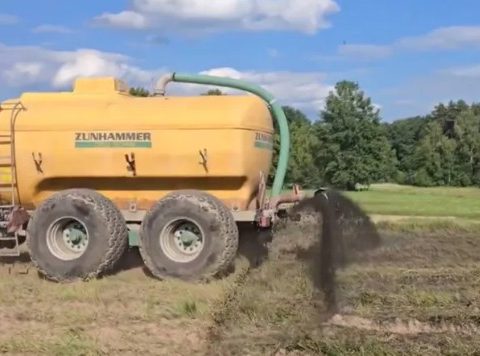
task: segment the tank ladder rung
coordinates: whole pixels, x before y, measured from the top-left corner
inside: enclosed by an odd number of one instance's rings
[[[9,167],[10,169],[10,185],[9,189],[5,187],[1,187],[3,192],[9,192],[11,196],[11,204],[15,206],[16,195],[17,191],[16,170],[15,147],[15,123],[19,112],[26,109],[20,101],[15,102],[8,102],[0,104],[0,110],[6,110],[11,111],[10,120],[10,132],[6,133],[2,133],[0,136],[0,144],[5,145],[9,145],[10,155],[6,156],[0,156],[0,167],[4,168]]]
[[[3,110],[7,111],[10,110],[16,110],[19,106],[21,109],[25,109],[24,108],[21,102],[4,102],[0,104],[0,111]]]
[[[12,191],[12,188],[10,187],[0,187],[0,192],[5,193],[11,192]],[[16,189],[14,188],[13,188],[14,191]],[[1,205],[0,208],[2,208]]]
[[[0,167],[8,167],[12,166],[13,162],[12,161],[12,156],[8,155],[10,156],[0,156]]]
[[[8,134],[0,134],[0,144],[11,144],[12,142],[12,135]]]
[[[4,192],[10,193],[11,197],[9,204],[1,205],[0,209],[10,211],[14,210],[17,190],[16,171],[16,165],[14,144],[15,142],[15,123],[17,116],[20,111],[25,110],[25,108],[21,102],[8,102],[0,104],[0,110],[6,110],[11,111],[10,120],[10,132],[0,134],[0,144],[9,145],[10,155],[0,156],[0,167],[10,167],[10,173],[9,173],[11,180],[7,186],[3,185],[0,189]],[[16,257],[20,256],[20,245],[17,231],[9,236],[8,231],[5,236],[0,236],[0,242],[13,242],[13,248],[0,248],[0,256],[5,257]],[[8,221],[0,221],[2,229],[8,229]],[[8,220],[4,214],[4,219]]]
[[[0,237],[0,242],[3,242],[14,241],[14,247],[12,248],[4,248],[0,249],[0,257],[19,257],[21,254],[20,249],[20,245],[18,239],[18,235],[16,232],[14,236],[2,237]]]

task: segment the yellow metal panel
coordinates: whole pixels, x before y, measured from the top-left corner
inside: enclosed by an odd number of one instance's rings
[[[77,82],[75,91],[71,93],[29,93],[22,95],[21,100],[26,110],[19,114],[16,125],[16,151],[19,192],[21,203],[32,208],[54,192],[64,189],[82,187],[95,189],[109,197],[121,208],[127,208],[129,204],[136,203],[139,208],[147,208],[170,191],[181,189],[199,189],[211,192],[233,209],[247,209],[255,196],[261,174],[268,175],[272,157],[273,128],[270,114],[263,101],[251,96],[224,96],[136,98],[124,94],[120,83],[108,78],[90,79]],[[9,115],[0,111],[0,132],[8,132]],[[136,175],[130,170],[125,155],[135,157]],[[34,160],[39,154],[43,155],[41,169],[37,170]],[[6,169],[0,173],[0,179],[9,174]]]
[[[103,93],[110,94],[118,92],[128,93],[128,86],[123,82],[117,79],[110,77],[105,77],[103,78],[96,78],[93,80],[90,78],[80,78],[76,80],[74,87],[74,94],[94,94]]]
[[[7,186],[11,184],[11,168],[7,167],[0,167],[0,186]]]

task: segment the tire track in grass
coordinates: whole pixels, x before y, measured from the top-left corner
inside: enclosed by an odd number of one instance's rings
[[[217,346],[221,340],[223,329],[227,323],[231,320],[234,311],[238,302],[239,292],[246,282],[251,269],[250,263],[244,258],[239,258],[237,265],[238,270],[234,280],[225,289],[223,297],[212,305],[211,324],[207,331],[206,350],[206,355],[221,355],[218,350]]]

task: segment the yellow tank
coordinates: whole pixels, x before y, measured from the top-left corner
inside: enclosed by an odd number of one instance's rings
[[[253,96],[150,97],[146,98],[129,96],[126,85],[117,79],[109,78],[83,78],[76,81],[73,92],[49,93],[25,93],[20,98],[3,103],[0,113],[0,135],[7,138],[10,132],[12,102],[20,102],[23,107],[16,117],[14,128],[14,153],[16,182],[16,203],[31,210],[55,192],[71,188],[92,188],[110,199],[121,209],[128,209],[134,206],[140,210],[146,210],[169,192],[181,189],[195,189],[207,191],[220,199],[232,210],[253,210],[261,175],[267,176],[271,167],[273,125],[269,110],[263,101]],[[0,197],[5,201],[10,201],[11,166],[4,160],[0,174]],[[11,152],[8,139],[0,145],[0,156],[8,158]]]

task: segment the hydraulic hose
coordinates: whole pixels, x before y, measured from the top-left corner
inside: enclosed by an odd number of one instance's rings
[[[272,94],[259,86],[240,80],[229,78],[220,77],[205,75],[201,75],[177,73],[173,73],[165,76],[160,79],[157,85],[156,94],[165,95],[165,88],[169,82],[189,83],[225,87],[242,90],[256,95],[265,101],[268,105],[269,109],[278,125],[280,137],[280,149],[278,162],[272,189],[271,194],[272,198],[280,195],[283,187],[288,164],[290,145],[290,140],[288,122],[281,106]]]

